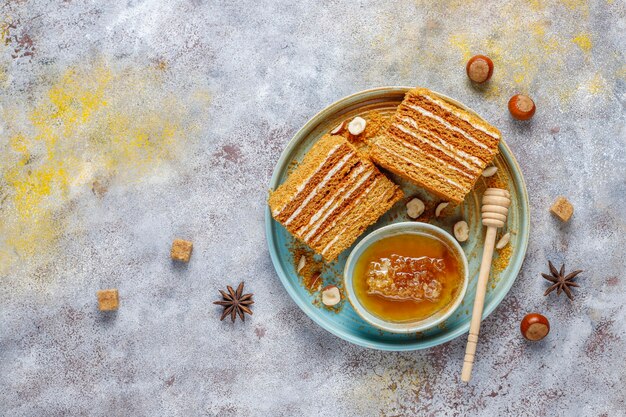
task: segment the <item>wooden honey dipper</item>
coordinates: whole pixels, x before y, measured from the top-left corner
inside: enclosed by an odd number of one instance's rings
[[[497,188],[488,188],[483,195],[481,213],[482,211],[482,222],[487,228],[484,244],[483,255],[481,263],[471,321],[461,379],[465,382],[469,382],[471,377],[471,373],[475,357],[476,349],[482,316],[487,283],[490,271],[497,230],[505,225],[507,220],[508,208],[511,202],[509,191]]]

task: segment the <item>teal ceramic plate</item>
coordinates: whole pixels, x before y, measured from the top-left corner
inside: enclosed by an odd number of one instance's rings
[[[370,348],[395,351],[402,351],[422,349],[438,345],[466,333],[469,328],[484,237],[484,231],[480,221],[480,197],[487,186],[507,187],[513,197],[506,230],[512,234],[509,247],[497,252],[485,302],[483,318],[489,315],[499,304],[511,288],[520,269],[526,252],[529,236],[529,205],[526,187],[519,167],[507,145],[501,140],[499,154],[493,162],[498,168],[496,175],[490,178],[479,178],[475,188],[458,207],[449,206],[438,219],[433,215],[435,207],[441,200],[395,176],[391,176],[403,189],[407,198],[398,203],[374,225],[365,232],[362,237],[375,229],[395,222],[408,221],[405,204],[411,198],[416,196],[426,202],[426,213],[419,219],[443,228],[451,233],[454,223],[462,219],[468,222],[470,229],[470,239],[461,245],[468,259],[470,281],[462,304],[447,320],[438,326],[422,333],[398,334],[383,331],[373,327],[359,317],[345,298],[336,310],[330,310],[319,304],[319,294],[311,294],[304,288],[296,271],[298,259],[294,260],[291,249],[294,242],[292,236],[271,217],[270,210],[266,208],[266,234],[270,255],[278,275],[289,294],[297,304],[314,322],[335,335],[355,344]],[[344,120],[349,120],[358,115],[368,119],[373,110],[386,116],[392,114],[409,87],[382,87],[357,93],[335,102],[317,114],[299,130],[284,150],[275,168],[269,188],[274,189],[286,179],[289,167],[301,160],[313,143]],[[343,268],[351,249],[347,249],[334,263],[324,268],[324,284],[335,284],[341,286]],[[468,110],[472,110],[452,99],[440,94],[442,98]]]

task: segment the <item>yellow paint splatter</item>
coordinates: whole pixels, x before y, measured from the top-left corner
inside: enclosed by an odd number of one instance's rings
[[[588,0],[560,0],[560,3],[564,4],[569,10],[574,11],[579,11],[586,19],[589,15],[589,5]]]
[[[529,0],[528,3],[533,11],[539,11],[544,9],[544,5],[542,0]]]
[[[576,93],[576,88],[565,88],[558,90],[558,92],[559,98],[562,103],[567,103],[571,102],[572,99]]]
[[[538,37],[542,37],[545,36],[546,30],[545,22],[534,22],[530,24],[530,27],[534,35]]]
[[[471,58],[473,54],[470,45],[468,37],[466,34],[454,34],[449,36],[449,44],[459,49],[463,53],[462,61],[465,62]]]
[[[607,83],[603,76],[597,71],[593,78],[587,83],[586,88],[590,93],[595,94],[601,94],[607,92]]]
[[[573,42],[578,45],[583,52],[588,53],[591,51],[593,45],[589,34],[582,33],[584,34],[580,34],[572,39]]]
[[[27,111],[29,123],[11,126],[7,130],[10,137],[0,164],[0,200],[2,207],[0,218],[0,275],[7,274],[13,263],[20,259],[47,251],[52,243],[62,234],[68,212],[67,206],[74,196],[90,191],[92,183],[97,179],[114,177],[121,183],[139,181],[162,163],[179,155],[185,138],[189,136],[189,128],[184,126],[185,108],[173,94],[166,92],[158,68],[151,67],[116,71],[101,63],[84,68],[69,68],[45,93],[40,101],[30,110],[15,108],[14,114]]]
[[[0,43],[5,44],[10,34],[10,26],[12,22],[11,18],[5,17],[3,21],[1,22],[0,23]]]
[[[495,69],[491,81],[482,86],[470,85],[473,90],[482,94],[484,98],[505,106],[510,96],[516,92],[532,94],[537,91],[550,100],[560,101],[563,105],[574,97],[583,84],[585,71],[590,71],[590,59],[596,34],[588,31],[589,3],[583,0],[563,0],[555,3],[542,0],[530,0],[526,2],[504,2],[498,5],[498,19],[493,20],[489,11],[477,6],[476,2],[451,0],[451,2],[429,2],[428,17],[420,22],[399,18],[392,13],[382,13],[377,16],[379,31],[373,35],[371,45],[374,54],[381,57],[368,71],[373,74],[371,82],[381,83],[381,74],[391,71],[402,79],[413,80],[431,80],[435,75],[440,76],[443,85],[451,80],[458,81],[462,76],[463,68],[468,59],[475,54],[486,54],[494,61]],[[469,13],[488,24],[472,32],[454,23]],[[559,81],[571,76],[570,70],[571,62],[575,62],[580,68],[572,82],[564,83]],[[403,0],[403,7],[426,7],[425,0]],[[550,17],[556,10],[562,19],[556,24]],[[611,61],[619,61],[620,56],[616,55]],[[602,73],[606,80],[610,80],[607,74]],[[618,70],[618,76],[624,76]]]

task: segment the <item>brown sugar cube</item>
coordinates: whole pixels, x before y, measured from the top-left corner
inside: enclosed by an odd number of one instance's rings
[[[574,211],[572,204],[564,197],[560,196],[556,200],[553,204],[550,209],[551,212],[564,222],[567,222],[571,217]]]
[[[184,262],[188,262],[190,258],[193,246],[192,242],[179,239],[174,239],[171,250],[171,258],[174,260]]]
[[[113,311],[118,309],[119,304],[118,289],[106,289],[104,290],[98,290],[97,293],[99,308],[100,311]]]

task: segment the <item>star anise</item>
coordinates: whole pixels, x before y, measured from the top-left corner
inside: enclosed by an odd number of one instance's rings
[[[559,272],[549,260],[550,275],[542,273],[541,275],[547,280],[553,283],[545,292],[543,296],[546,296],[554,290],[557,289],[557,295],[560,295],[561,291],[565,292],[569,299],[573,301],[573,296],[570,287],[579,287],[579,285],[572,280],[580,273],[584,271],[580,270],[577,270],[565,275],[565,265],[563,264]]]
[[[245,313],[252,315],[253,313],[249,306],[255,302],[252,300],[253,294],[243,294],[244,282],[241,282],[235,291],[231,286],[227,286],[227,292],[219,290],[224,300],[215,301],[214,304],[220,305],[224,307],[224,309],[220,320],[222,320],[230,314],[233,323],[236,319],[238,314],[242,321],[245,321]]]

